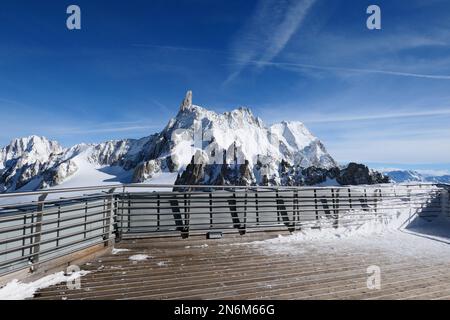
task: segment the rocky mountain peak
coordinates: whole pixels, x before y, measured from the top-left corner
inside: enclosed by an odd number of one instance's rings
[[[55,141],[51,141],[44,137],[33,135],[27,137],[19,138],[12,140],[10,144],[0,150],[0,163],[16,159],[26,160],[26,163],[43,162],[53,155],[62,153],[64,149],[60,144]]]
[[[71,181],[82,181],[91,184],[100,184],[105,181],[130,182],[145,182],[164,174],[179,176],[177,183],[232,184],[245,184],[304,185],[315,184],[334,179],[338,182],[356,182],[381,180],[367,178],[369,174],[366,169],[352,166],[343,171],[342,179],[338,179],[338,171],[337,164],[325,148],[321,141],[310,132],[303,123],[285,121],[268,127],[245,106],[225,113],[218,113],[193,104],[192,99],[192,91],[187,91],[178,113],[161,132],[138,140],[128,139],[109,141],[97,144],[79,144],[66,149],[58,144],[43,137],[33,136],[14,140],[11,144],[0,150],[0,192],[47,187],[62,184],[71,177],[78,176]],[[121,175],[117,178],[101,180],[98,172]]]
[[[192,106],[193,102],[193,94],[191,90],[190,90],[186,92],[185,98],[184,98],[180,107],[180,112],[187,111],[185,110],[190,110]]]

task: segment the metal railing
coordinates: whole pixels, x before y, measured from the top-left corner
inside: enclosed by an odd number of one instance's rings
[[[431,219],[444,212],[449,215],[448,186],[426,184],[337,187],[276,187],[188,186],[132,184],[82,188],[56,189],[22,193],[0,194],[0,275],[26,268],[35,269],[42,263],[100,244],[107,245],[124,237],[153,236],[187,236],[216,230],[224,233],[235,232],[242,234],[255,231],[282,230],[294,231],[304,228],[322,228],[361,225],[368,221],[389,219],[401,213],[407,215],[409,219],[417,215]]]

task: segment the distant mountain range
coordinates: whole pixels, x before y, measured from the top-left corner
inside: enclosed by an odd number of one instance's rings
[[[439,183],[443,183],[450,184],[450,175],[436,175],[420,173],[420,172],[412,170],[398,170],[390,169],[388,170],[381,170],[382,173],[389,177],[391,181],[396,183],[419,182]]]
[[[388,182],[388,178],[360,164],[352,163],[346,166],[338,166],[321,141],[316,137],[300,122],[283,122],[267,126],[247,108],[241,108],[220,114],[192,104],[192,92],[188,92],[182,103],[178,113],[161,132],[139,139],[129,139],[110,141],[98,144],[79,144],[66,149],[57,142],[37,136],[16,139],[0,150],[0,192],[24,191],[56,186],[68,187],[117,183],[142,182],[177,184],[247,185],[334,185],[371,184]]]

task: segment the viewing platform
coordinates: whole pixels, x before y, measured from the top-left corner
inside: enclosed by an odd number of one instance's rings
[[[74,288],[63,282],[36,290],[34,299],[360,299],[450,299],[450,242],[448,186],[442,185],[420,184],[313,188],[309,187],[250,187],[176,186],[161,186],[127,185],[44,191],[0,196],[0,286],[14,279],[30,282],[74,265],[89,273],[80,278],[79,287]],[[379,287],[370,282],[373,270],[379,273]]]
[[[450,275],[448,268],[450,261],[450,246],[427,239],[407,234],[392,234],[383,239],[373,236],[374,245],[359,245],[351,241],[361,241],[357,236],[346,240],[297,242],[288,246],[292,252],[274,250],[273,245],[268,248],[265,244],[254,245],[244,242],[274,238],[273,234],[258,234],[241,237],[233,236],[228,239],[207,241],[200,237],[184,240],[179,238],[169,239],[159,239],[125,240],[116,248],[129,249],[114,255],[110,253],[81,266],[82,270],[92,271],[81,279],[81,289],[68,290],[66,283],[40,290],[35,299],[264,299],[450,299]],[[381,290],[367,288],[367,268],[373,265],[379,266],[381,271]],[[404,241],[410,244],[390,249],[386,248],[388,241]],[[150,256],[145,261],[131,261],[130,257],[138,254]],[[442,250],[443,258],[420,250]],[[409,250],[407,254],[401,253],[402,249]]]

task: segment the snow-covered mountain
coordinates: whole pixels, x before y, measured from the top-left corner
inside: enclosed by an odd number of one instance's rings
[[[443,183],[450,184],[450,175],[443,174],[441,175],[437,175],[429,173],[421,173],[417,171],[411,170],[405,170],[387,169],[381,171],[390,178],[392,182],[398,183],[419,182],[439,183]]]
[[[161,132],[141,139],[129,139],[105,142],[100,144],[79,144],[69,148],[64,148],[56,142],[35,136],[13,140],[9,145],[0,150],[0,192],[9,192],[17,190],[31,190],[59,185],[63,187],[72,186],[96,185],[115,182],[159,182],[183,184],[291,184],[297,185],[326,183],[328,181],[341,184],[351,182],[371,183],[386,182],[382,178],[369,171],[366,167],[354,167],[341,170],[320,141],[301,122],[282,122],[268,127],[247,108],[241,108],[220,114],[192,104],[192,92],[188,91],[178,113]],[[360,174],[360,178],[349,177],[349,171],[351,175]]]

